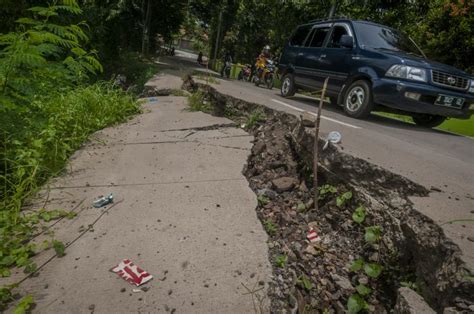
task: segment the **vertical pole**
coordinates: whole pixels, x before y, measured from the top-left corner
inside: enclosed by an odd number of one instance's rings
[[[217,59],[218,50],[220,35],[221,29],[222,15],[222,11],[221,9],[219,13],[218,24],[217,35],[216,39],[214,55],[214,63],[216,63]]]
[[[336,10],[337,0],[332,0],[332,3],[329,14],[328,19],[332,19],[334,15]]]
[[[314,152],[313,161],[313,177],[314,199],[314,206],[316,213],[319,209],[318,202],[319,195],[318,182],[318,171],[319,149],[318,143],[319,137],[320,123],[320,119],[326,91],[327,85],[329,78],[325,78],[319,105],[317,117],[315,121],[315,132],[314,147],[313,154]]]

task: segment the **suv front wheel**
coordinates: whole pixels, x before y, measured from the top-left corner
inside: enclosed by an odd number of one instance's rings
[[[419,114],[421,115],[416,115],[412,116],[413,121],[418,125],[424,127],[428,128],[432,128],[438,126],[443,123],[446,119],[446,117],[435,115],[423,114]]]
[[[296,93],[296,88],[293,74],[289,73],[285,74],[282,80],[281,89],[281,95],[286,98],[286,97],[290,97],[295,95],[294,94]]]
[[[363,118],[369,115],[373,107],[372,96],[371,88],[368,82],[364,80],[359,80],[352,83],[347,89],[344,98],[343,106],[346,113],[348,115],[355,118]]]

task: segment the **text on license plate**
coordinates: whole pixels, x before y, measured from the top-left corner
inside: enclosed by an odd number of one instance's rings
[[[439,94],[435,102],[436,105],[446,106],[451,107],[458,108],[462,108],[463,105],[465,100],[464,98],[450,96]]]

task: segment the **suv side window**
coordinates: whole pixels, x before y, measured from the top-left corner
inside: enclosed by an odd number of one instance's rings
[[[318,27],[313,29],[312,33],[308,39],[305,46],[308,47],[322,47],[323,44],[328,32],[330,28],[331,27]]]
[[[305,40],[311,28],[311,25],[303,25],[298,28],[293,36],[290,41],[290,45],[293,46],[303,46]]]
[[[340,44],[340,40],[342,36],[343,35],[347,35],[348,33],[345,27],[340,25],[336,25],[333,29],[330,40],[329,41],[327,47],[330,48],[341,48]]]

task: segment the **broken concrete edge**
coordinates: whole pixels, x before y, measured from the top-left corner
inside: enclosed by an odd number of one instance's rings
[[[436,313],[425,301],[421,296],[411,289],[406,287],[403,287],[397,290],[397,300],[396,305],[394,310],[394,314],[434,314]]]
[[[382,212],[385,219],[384,226],[384,232],[388,237],[390,243],[385,243],[396,252],[400,260],[410,264],[414,267],[421,294],[432,307],[440,311],[444,308],[452,306],[459,303],[470,304],[474,303],[474,283],[470,278],[472,272],[466,267],[459,247],[446,237],[442,228],[431,219],[413,208],[413,203],[409,200],[409,196],[429,196],[428,189],[406,178],[360,158],[349,155],[334,145],[330,145],[321,155],[321,167],[323,172],[334,180],[345,182],[364,199],[375,210]],[[291,138],[302,164],[312,169],[312,150],[314,139],[314,130],[305,126],[297,116],[288,113],[275,110],[259,104],[247,102],[228,95],[224,95],[211,86],[194,82],[189,75],[184,82],[183,87],[190,92],[194,92],[198,89],[205,91],[215,104],[215,115],[224,115],[224,108],[229,105],[244,112],[259,110],[268,115],[275,115],[289,126]],[[326,143],[321,137],[318,141],[321,147]]]

